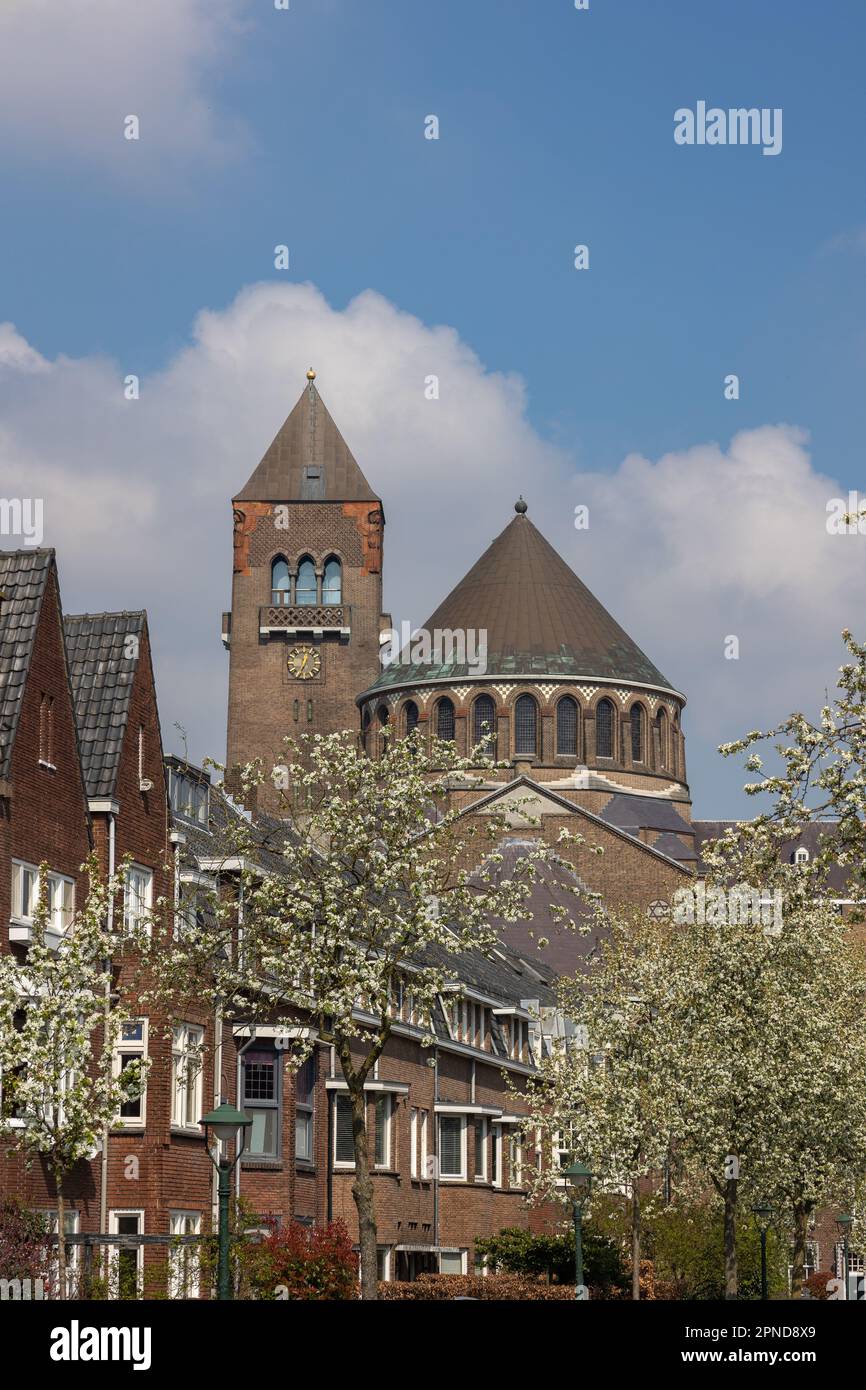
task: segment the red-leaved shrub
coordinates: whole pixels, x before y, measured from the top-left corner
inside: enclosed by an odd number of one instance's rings
[[[257,1248],[250,1275],[253,1291],[261,1299],[318,1300],[352,1299],[358,1296],[358,1259],[344,1223],[337,1221],[329,1225],[310,1227],[293,1222],[272,1231]]]

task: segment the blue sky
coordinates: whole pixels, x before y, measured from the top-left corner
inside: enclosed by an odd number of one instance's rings
[[[16,144],[4,138],[0,160],[5,195],[0,264],[0,313],[44,360],[100,361],[159,380],[188,348],[201,310],[223,314],[246,285],[311,283],[338,314],[367,288],[428,327],[448,324],[490,373],[516,374],[523,382],[525,424],[572,469],[613,477],[632,451],[651,460],[782,423],[807,431],[811,469],[848,487],[863,486],[866,345],[866,111],[861,94],[866,11],[856,0],[705,3],[592,0],[584,13],[567,0],[438,0],[295,0],[281,13],[267,0],[173,0],[162,41],[173,44],[170,14],[189,11],[190,29],[178,27],[179,77],[167,94],[158,41],[136,40],[142,61],[100,107],[114,35],[110,26],[67,72],[69,108],[18,110]],[[681,148],[673,142],[673,112],[703,99],[710,105],[783,108],[783,150],[776,158],[753,147]],[[711,745],[753,723],[751,695],[765,683],[757,665],[748,686],[725,697],[744,717],[714,734],[709,711],[697,729],[692,770],[699,811],[709,816],[738,810],[730,772],[716,770]],[[834,594],[851,595],[853,612],[816,612],[797,640],[816,651],[812,688],[793,671],[775,714],[820,693],[833,674],[818,637],[858,618],[848,554]],[[500,527],[488,524],[454,550],[454,568],[431,555],[418,603],[441,596]],[[662,654],[643,641],[664,670],[683,645],[679,686],[692,684],[692,613]],[[143,137],[137,146],[101,129],[106,112],[140,111]],[[129,465],[121,439],[100,436],[96,413],[91,447],[117,476]],[[92,591],[88,571],[72,558],[69,584],[76,606],[113,606]],[[639,569],[609,606],[641,641],[641,608],[630,601]],[[268,418],[235,469],[238,484],[248,474],[279,421]],[[48,70],[64,59],[51,4],[42,3]],[[765,626],[798,595],[760,584]],[[368,422],[337,417],[350,443],[376,436]],[[721,383],[729,371],[741,375],[741,400],[725,401]],[[590,246],[591,270],[575,272],[571,252],[578,241]],[[290,274],[273,270],[273,246],[290,246]],[[391,526],[409,524],[412,498],[398,498]],[[424,117],[434,112],[441,122],[438,142],[423,139]],[[172,692],[176,663],[166,638],[166,682]],[[549,536],[587,579],[578,558],[556,534]],[[664,565],[664,546],[650,544],[646,563]],[[667,509],[657,506],[646,524],[663,528]],[[301,387],[286,382],[286,414]],[[598,547],[616,554],[615,530]],[[588,572],[604,574],[599,549]]]

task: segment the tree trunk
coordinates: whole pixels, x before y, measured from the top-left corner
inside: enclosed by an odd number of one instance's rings
[[[63,1190],[63,1174],[56,1170],[54,1174],[57,1196],[58,1242],[58,1278],[59,1286],[57,1294],[58,1299],[66,1299],[67,1295],[66,1272],[65,1230],[65,1206]]]
[[[362,1082],[356,1080],[348,1082],[352,1113],[355,1174],[352,1191],[358,1215],[361,1276],[361,1299],[366,1300],[376,1300],[378,1296],[377,1263],[377,1232],[375,1219],[373,1185],[370,1171],[366,1097]]]
[[[806,1243],[809,1215],[809,1208],[807,1203],[801,1200],[793,1202],[793,1247],[791,1297],[800,1300],[805,1276],[806,1250]]]
[[[641,1208],[639,1186],[636,1179],[632,1184],[632,1204],[631,1237],[633,1270],[632,1277],[632,1300],[640,1301],[640,1271],[641,1249]]]
[[[736,1299],[738,1295],[738,1273],[736,1243],[736,1226],[738,1187],[737,1179],[727,1179],[724,1189],[724,1236],[725,1258],[725,1299]]]

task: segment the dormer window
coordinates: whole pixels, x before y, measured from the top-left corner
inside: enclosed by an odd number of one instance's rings
[[[807,863],[809,860],[809,850],[802,846],[797,848],[792,857],[792,862],[798,865]]]
[[[169,766],[169,798],[172,811],[175,815],[204,826],[208,825],[209,799],[209,784]]]
[[[315,500],[325,498],[325,479],[323,466],[319,464],[313,464],[304,466],[302,478],[301,495],[302,500]]]

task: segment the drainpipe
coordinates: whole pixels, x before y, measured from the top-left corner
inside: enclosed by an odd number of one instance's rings
[[[433,1164],[433,1244],[436,1251],[436,1262],[438,1268],[439,1262],[438,1254],[439,1238],[439,1212],[440,1202],[439,1179],[438,1144],[438,1115],[435,1107],[439,1100],[439,1070],[438,1047],[434,1045],[434,1100],[431,1130],[432,1128],[431,1141]]]
[[[106,1235],[108,1227],[108,1157],[110,1128],[107,1123],[103,1126],[100,1185],[100,1231]],[[105,979],[104,1046],[107,1051],[110,1033],[111,989],[112,978],[111,963],[110,958],[106,964]],[[108,811],[108,875],[110,881],[115,871],[115,811]],[[107,929],[110,936],[113,929],[114,911],[114,896],[112,892],[108,899],[107,918]]]

